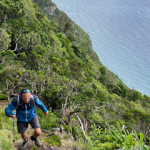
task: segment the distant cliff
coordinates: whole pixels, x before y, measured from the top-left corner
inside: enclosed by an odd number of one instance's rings
[[[99,64],[100,62],[100,61],[97,55],[93,50],[92,48],[92,44],[89,36],[86,32],[73,21],[69,18],[69,16],[62,11],[58,9],[56,4],[51,1],[53,0],[31,0],[35,3],[41,8],[43,14],[46,15],[49,20],[54,21],[56,22],[58,26],[58,30],[64,31],[66,35],[73,34],[77,38],[78,42],[78,44],[85,48],[86,52],[95,62]],[[69,28],[66,32],[65,29],[68,24]]]

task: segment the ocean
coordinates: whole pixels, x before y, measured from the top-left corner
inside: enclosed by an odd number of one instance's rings
[[[148,0],[94,0],[95,1],[87,0],[51,0],[56,4],[60,10],[64,11],[71,19],[89,34],[92,44],[93,49],[97,54],[100,60],[106,67],[117,75],[129,88],[133,88],[137,90],[143,94],[150,96],[150,81],[149,77],[150,73],[150,15],[150,1]]]

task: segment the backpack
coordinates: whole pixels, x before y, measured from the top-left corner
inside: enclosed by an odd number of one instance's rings
[[[32,94],[30,98],[31,100],[32,102],[33,100],[34,106],[36,109],[35,105],[35,101],[36,101],[34,96]],[[20,103],[20,96],[18,96],[17,99],[17,105],[16,109],[19,107]]]

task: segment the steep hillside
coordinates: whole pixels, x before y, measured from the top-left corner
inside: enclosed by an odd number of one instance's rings
[[[43,14],[46,15],[49,20],[54,21],[57,23],[58,29],[59,31],[63,32],[67,35],[73,34],[76,37],[78,45],[84,47],[86,52],[93,60],[94,61],[99,64],[100,62],[98,57],[94,51],[92,50],[92,46],[90,38],[88,34],[80,27],[73,21],[62,11],[58,9],[55,3],[54,3],[50,0],[42,0],[44,1],[37,0],[33,0],[33,2],[37,4],[41,9]]]
[[[47,107],[51,111],[51,120],[46,119],[41,115],[41,128],[48,131],[55,126],[62,128],[72,136],[74,141],[86,141],[82,149],[97,149],[110,150],[119,148],[130,149],[138,149],[145,144],[150,145],[150,131],[149,127],[150,115],[150,97],[143,95],[139,92],[133,89],[128,88],[117,76],[100,63],[98,57],[92,49],[89,37],[83,30],[74,23],[50,1],[36,1],[37,5],[30,0],[1,0],[0,3],[0,100],[6,99],[11,101],[14,94],[18,94],[22,88],[29,88],[33,94],[38,95],[40,99],[44,102]],[[49,9],[52,18],[48,19],[44,14],[45,9],[47,13]],[[1,114],[1,119],[5,120],[4,113]],[[60,16],[63,16],[61,22],[59,22]],[[2,124],[0,130],[4,129]],[[37,6],[40,5],[42,10]]]

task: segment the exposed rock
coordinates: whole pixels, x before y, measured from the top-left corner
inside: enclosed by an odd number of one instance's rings
[[[80,148],[76,147],[74,147],[73,150],[80,150]]]
[[[48,133],[48,131],[43,129],[41,129],[42,132],[47,133]]]
[[[50,6],[48,7],[44,7],[44,11],[45,9],[49,14],[50,15],[54,15],[55,11],[57,7],[55,6]]]
[[[52,127],[51,132],[59,132],[60,130],[60,128],[53,128]]]

